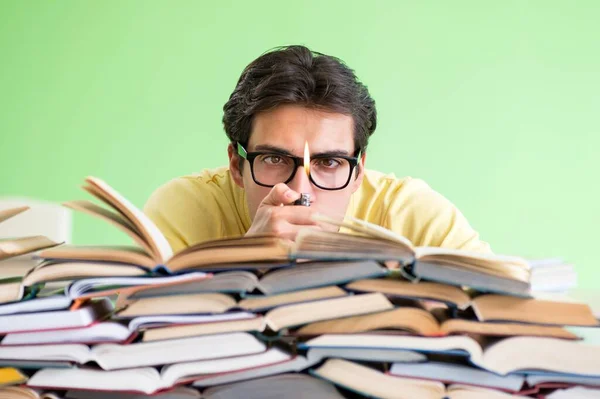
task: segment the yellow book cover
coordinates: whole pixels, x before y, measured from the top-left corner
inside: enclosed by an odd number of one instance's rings
[[[27,381],[27,377],[23,374],[17,369],[10,367],[5,368],[0,368],[0,387],[15,385],[23,383]]]

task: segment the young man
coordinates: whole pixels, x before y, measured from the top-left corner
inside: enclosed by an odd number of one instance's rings
[[[293,240],[301,228],[329,228],[316,224],[311,217],[315,212],[341,219],[347,214],[385,227],[408,238],[416,245],[440,246],[485,252],[490,252],[489,245],[482,241],[455,206],[420,180],[407,177],[400,179],[365,168],[368,138],[375,132],[377,121],[375,103],[367,89],[356,77],[353,71],[337,58],[314,52],[303,46],[288,46],[262,55],[246,67],[224,108],[223,125],[230,142],[228,149],[229,166],[174,179],[158,189],[149,199],[144,210],[163,232],[176,252],[199,242],[221,238],[263,233],[270,233]],[[311,206],[287,206],[299,198],[301,193],[310,193]],[[304,146],[308,146],[310,156],[309,169],[304,167]]]

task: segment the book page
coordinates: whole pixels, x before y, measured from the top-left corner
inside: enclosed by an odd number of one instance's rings
[[[363,365],[345,360],[339,359],[330,359],[325,361],[323,365],[311,371],[315,374],[315,375],[371,397],[393,398],[404,399],[412,398],[435,399],[444,398],[445,388],[443,383],[435,381],[431,381],[403,378],[384,374],[379,371]]]
[[[106,262],[124,263],[130,266],[133,265],[151,269],[155,266],[155,262],[143,249],[133,246],[83,246],[63,245],[58,247],[41,251],[39,256],[47,260],[57,261],[54,263],[66,263],[72,261],[83,261]]]
[[[342,334],[355,333],[359,333],[382,330],[399,330],[425,336],[435,336],[440,334],[439,324],[433,315],[425,310],[416,308],[405,307],[381,312],[322,321],[309,324],[302,327],[295,333],[299,335]]]
[[[313,218],[315,221],[349,229],[355,232],[382,239],[398,243],[408,248],[413,249],[414,247],[410,240],[384,227],[355,218],[351,217],[346,217],[342,222],[321,214],[316,214]]]
[[[71,201],[63,203],[63,206],[107,221],[129,236],[148,253],[149,256],[153,256],[153,250],[149,243],[145,241],[143,236],[135,225],[134,225],[120,213],[114,212],[103,207],[97,205],[89,201],[82,200],[80,201]]]
[[[303,303],[281,306],[269,311],[266,315],[267,325],[274,331],[278,331],[283,328],[296,326],[307,323],[329,319],[383,311],[392,309],[394,307],[383,294],[375,293],[370,294],[358,295],[327,299]]]
[[[86,181],[90,186],[83,188],[92,194],[109,205],[123,213],[139,230],[141,234],[154,250],[153,254],[157,262],[164,263],[173,256],[173,252],[168,242],[162,233],[158,228],[147,216],[128,200],[102,180],[92,177],[87,177]]]
[[[172,257],[166,264],[166,265],[171,272],[177,272],[187,269],[199,269],[207,266],[213,269],[215,265],[226,264],[229,269],[237,263],[242,267],[248,268],[248,264],[259,262],[277,262],[287,263],[289,256],[289,247],[283,239],[272,238],[264,242],[256,245],[226,246],[222,247],[216,246],[203,247],[200,245],[194,250],[188,248]]]
[[[352,291],[365,292],[380,292],[388,295],[409,298],[413,298],[438,301],[455,306],[461,309],[467,308],[471,302],[471,298],[465,291],[460,288],[444,284],[428,282],[421,282],[417,283],[389,278],[382,279],[370,279],[358,280],[348,284],[345,288]]]
[[[459,250],[450,250],[444,249],[445,253],[440,251],[436,254],[430,253],[426,255],[420,255],[417,259],[419,263],[425,263],[442,267],[454,267],[504,278],[508,278],[529,284],[531,277],[531,273],[527,264],[517,263],[502,259],[505,257],[492,258],[489,254],[478,254],[484,256],[477,256],[477,254],[463,253]]]
[[[527,323],[547,324],[551,325],[598,326],[599,324],[588,305],[579,303],[558,302],[535,299],[498,295],[483,295],[474,299],[471,305],[477,317],[481,321],[515,321]]]
[[[476,259],[487,260],[499,263],[507,263],[521,266],[522,267],[528,269],[530,268],[529,264],[525,259],[516,256],[502,255],[463,250],[452,248],[436,247],[420,246],[415,248],[416,257],[420,259],[428,256],[449,255],[447,256],[458,257],[468,259]]]
[[[499,322],[484,322],[460,319],[448,319],[442,323],[441,330],[446,334],[476,334],[486,336],[504,337],[515,336],[529,336],[552,337],[573,340],[579,340],[578,336],[561,327],[540,325],[525,324],[510,322],[505,323]]]
[[[575,341],[554,338],[538,337],[521,337],[508,338],[486,345],[482,359],[472,358],[474,364],[500,374],[506,374],[520,370],[534,370],[592,377],[597,376],[600,369],[600,347]]]
[[[13,217],[31,208],[28,206],[22,206],[20,207],[10,208],[8,209],[0,210],[0,223]]]
[[[34,236],[28,237],[4,240],[0,240],[0,260],[37,251],[38,250],[53,247],[59,245],[60,243],[55,242],[44,236]]]

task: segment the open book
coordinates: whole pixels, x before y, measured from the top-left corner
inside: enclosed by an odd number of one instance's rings
[[[429,311],[419,308],[401,307],[395,309],[376,313],[316,322],[303,326],[294,333],[298,335],[315,336],[323,334],[348,334],[380,331],[385,332],[405,332],[422,336],[428,336],[432,337],[461,334],[476,334],[484,336],[533,336],[552,337],[576,340],[578,336],[561,327],[540,325],[532,325],[509,322],[480,322],[472,320],[439,317],[440,321]]]
[[[515,374],[511,374],[502,376],[470,366],[458,363],[450,362],[429,361],[421,363],[393,363],[389,371],[390,375],[395,376],[413,378],[423,380],[437,380],[449,384],[462,384],[502,390],[515,393],[520,392],[524,386],[526,379],[525,375]]]
[[[364,334],[343,335],[339,334],[325,334],[298,345],[304,349],[324,347],[342,347],[396,350],[397,349],[467,356],[472,364],[489,371],[502,375],[518,372],[527,372],[533,370],[593,377],[600,376],[600,347],[577,341],[543,337],[511,337],[499,340],[486,340],[481,337],[457,336],[434,338],[396,335]]]
[[[79,305],[89,299],[113,295],[136,288],[149,287],[165,287],[176,284],[196,282],[210,278],[211,274],[200,272],[193,272],[180,275],[172,275],[165,277],[150,276],[135,266],[129,266],[132,270],[141,271],[140,275],[129,276],[127,272],[128,266],[121,265],[113,266],[109,264],[98,264],[83,262],[69,262],[68,265],[74,269],[66,275],[62,273],[65,269],[53,269],[44,263],[37,266],[23,278],[15,278],[14,283],[16,287],[10,296],[5,297],[13,303],[4,303],[0,298],[0,315],[12,313],[55,310],[69,306],[73,300]],[[48,295],[43,296],[35,290],[37,297],[26,301],[20,301],[25,291],[25,286],[36,286],[42,282],[57,282],[66,286],[49,291]],[[121,272],[125,272],[123,277],[119,276]],[[95,277],[86,278],[91,275]]]
[[[299,232],[292,255],[295,258],[311,258],[342,260],[370,259],[383,261],[397,260],[405,273],[420,279],[430,280],[458,286],[467,286],[483,291],[506,293],[525,296],[530,296],[530,268],[527,260],[517,257],[472,252],[448,248],[432,247],[416,247],[406,238],[380,226],[353,218],[348,218],[341,222],[322,215],[317,215],[314,220],[349,230],[354,234],[311,230],[306,229]]]
[[[72,328],[88,326],[96,321],[109,316],[113,310],[113,306],[108,298],[104,298],[89,303],[79,309],[75,310],[43,311],[30,313],[12,314],[0,315],[0,335],[15,332],[19,332],[40,330],[66,328]]]
[[[174,388],[154,394],[150,396],[143,393],[125,392],[121,393],[111,392],[110,399],[148,399],[149,397],[153,399],[201,399],[206,397],[194,388],[183,386],[178,386]],[[68,390],[61,399],[107,399],[106,397],[107,393],[100,390]]]
[[[249,268],[253,262],[259,262],[254,267],[266,268],[271,262],[273,266],[288,262],[289,246],[285,240],[269,236],[260,236],[225,239],[202,243],[193,246],[174,254],[167,240],[153,222],[142,212],[123,196],[103,181],[89,176],[85,181],[84,189],[105,205],[101,206],[86,200],[66,202],[64,205],[75,210],[103,219],[128,235],[134,240],[138,247],[89,247],[63,246],[40,253],[43,258],[57,261],[72,260],[78,261],[109,262],[141,266],[151,270],[159,267],[175,273],[185,270],[225,264],[232,269],[236,264],[241,263],[238,267]]]
[[[16,345],[65,344],[81,343],[85,344],[116,343],[127,344],[133,342],[140,333],[144,334],[143,342],[162,339],[233,332],[253,331],[249,328],[244,330],[244,326],[260,317],[254,313],[246,312],[231,312],[226,314],[181,316],[172,315],[158,316],[145,316],[133,318],[126,323],[111,321],[97,322],[84,327],[55,329],[12,333],[6,334],[0,341],[2,346]],[[169,336],[156,339],[146,339],[146,334],[155,330],[164,330],[171,326],[178,326],[180,325],[198,325],[205,326],[207,334],[179,335],[172,334]],[[161,334],[152,334],[156,336]]]
[[[31,236],[29,237],[25,237],[9,239],[0,239],[0,260],[25,254],[37,251],[38,250],[55,246],[59,244],[44,236]],[[0,210],[0,223],[1,223],[30,209],[27,205],[19,207]]]
[[[343,399],[344,397],[330,384],[325,381],[303,374],[293,374],[283,374],[224,385],[215,386],[207,389],[203,392],[203,397],[207,399],[278,399],[282,398],[289,399],[305,399],[309,398],[322,399]]]
[[[103,370],[112,370],[128,368],[152,366],[247,355],[266,351],[266,345],[248,333],[229,333],[170,340],[161,342],[135,343],[127,345],[109,344],[96,345],[91,348],[82,344],[59,344],[28,346],[0,346],[0,359],[19,360],[52,361],[67,361],[77,364],[84,364],[90,362],[96,362]]]
[[[546,325],[596,326],[600,324],[587,304],[572,302],[564,302],[490,294],[479,295],[472,298],[463,290],[459,288],[442,284],[427,282],[414,283],[398,279],[386,278],[384,279],[372,279],[358,280],[346,285],[345,289],[356,292],[379,292],[391,297],[397,297],[411,299],[439,301],[449,306],[463,310],[471,308],[479,321],[502,322],[515,322]]]
[[[159,372],[153,368],[135,368],[122,370],[110,371],[87,369],[43,369],[37,372],[28,382],[28,386],[67,389],[79,389],[113,391],[131,391],[149,394],[172,387],[177,384],[200,380],[214,376],[221,376],[249,369],[256,369],[289,361],[294,357],[278,348],[272,348],[264,351],[249,354],[167,365]]]
[[[263,323],[263,329],[267,326],[274,332],[283,329],[321,320],[326,320],[341,317],[378,312],[391,309],[393,306],[384,295],[377,293],[345,296],[291,304],[280,306],[267,312],[262,320],[258,318],[257,323]],[[123,310],[117,313],[119,318],[131,318],[143,316],[174,314],[185,315],[220,313],[240,308],[235,299],[225,294],[211,293],[207,294],[179,295],[161,298],[147,298],[135,300],[129,303],[119,303],[118,306],[128,306]],[[180,326],[184,330],[193,330],[193,326]],[[200,330],[202,326],[195,328]]]
[[[249,295],[253,291],[257,290],[266,295],[275,295],[325,286],[343,284],[349,281],[374,276],[380,276],[388,274],[389,270],[378,263],[373,261],[359,261],[357,262],[306,262],[296,267],[278,269],[269,271],[261,276],[249,271],[233,271],[214,274],[211,279],[182,282],[165,286],[135,288],[123,293],[120,297],[134,299],[187,294],[219,292],[232,293],[238,293],[245,297],[261,297],[257,295]]]
[[[428,399],[474,399],[478,398],[501,399],[507,399],[514,396],[497,390],[457,385],[450,385],[447,389],[442,382],[411,379],[387,375],[375,369],[352,362],[340,359],[329,359],[321,366],[311,371],[312,374],[346,388],[363,394],[369,397],[375,397],[405,399],[421,398]]]
[[[142,290],[131,289],[123,291],[117,301],[117,307],[123,307],[142,300],[138,305],[145,303],[143,306],[149,308],[148,312],[160,312],[160,309],[152,309],[154,303],[160,304],[163,300],[168,302],[173,306],[178,307],[181,303],[186,309],[190,309],[187,313],[196,311],[197,306],[201,308],[206,305],[185,305],[190,298],[224,298],[220,301],[226,306],[222,308],[213,309],[216,311],[223,310],[228,310],[234,307],[245,310],[252,311],[265,311],[274,307],[292,304],[346,296],[350,294],[338,286],[328,286],[272,295],[256,295],[244,297],[237,302],[228,294],[210,291],[206,292],[197,292],[176,291],[174,287],[168,291],[162,289],[159,294],[153,288]],[[185,312],[184,309],[177,309],[175,313]],[[209,294],[209,296],[204,296],[201,294]]]
[[[134,318],[129,323],[130,331],[133,323],[143,323],[140,327],[144,330],[142,340],[146,342],[158,340],[237,331],[249,331],[262,332],[266,327],[266,318],[258,314],[240,311],[209,315],[143,316]],[[348,293],[336,286],[325,287],[268,296],[242,299],[237,304],[238,308],[250,311],[265,310],[280,306],[307,303],[315,301],[344,297]],[[303,314],[303,307],[299,310],[293,307],[284,309],[283,313],[297,314],[302,317],[306,316],[310,318],[307,322],[319,319],[321,315],[320,302],[312,308],[317,309],[317,313]],[[277,314],[282,312],[274,312],[269,319],[278,318]]]
[[[224,385],[214,386],[205,390],[201,394],[196,389],[182,386],[160,393],[152,394],[152,399],[248,399],[305,399],[309,398],[328,399],[345,399],[333,385],[323,380],[303,374],[289,373],[231,383]],[[65,394],[64,399],[106,399],[106,393],[102,391],[70,390]],[[128,393],[117,394],[112,392],[111,399],[147,399],[150,397],[144,394]],[[266,368],[262,366],[253,370]]]

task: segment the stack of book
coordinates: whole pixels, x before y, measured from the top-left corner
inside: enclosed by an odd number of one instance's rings
[[[414,246],[405,238],[360,220],[335,221],[321,216],[318,222],[337,225],[339,232],[304,230],[293,244],[269,235],[205,242],[174,254],[156,226],[123,196],[99,179],[87,178],[84,188],[104,205],[86,201],[68,202],[65,206],[102,218],[133,237],[136,247],[83,247],[49,244],[38,254],[44,261],[18,281],[6,283],[12,287],[0,304],[0,388],[0,398],[156,398],[340,398],[349,397],[422,398],[596,397],[600,391],[600,347],[580,338],[578,330],[600,331],[597,319],[586,304],[537,299],[533,288],[553,286],[553,273],[532,274],[530,263],[520,258]]]

